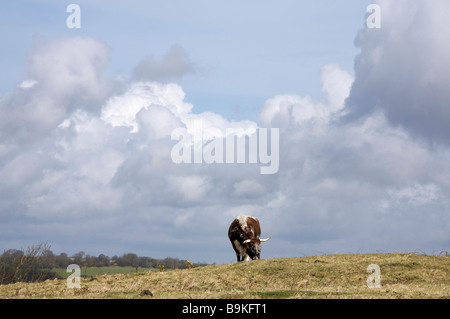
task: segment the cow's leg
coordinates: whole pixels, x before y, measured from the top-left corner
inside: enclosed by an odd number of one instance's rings
[[[238,240],[235,240],[232,244],[234,250],[236,254],[237,260],[239,262],[244,260],[243,252],[243,248],[239,242]]]
[[[237,259],[238,263],[239,262],[241,257],[241,253],[237,246],[238,245],[235,241],[234,245],[233,243],[232,246],[235,252]]]

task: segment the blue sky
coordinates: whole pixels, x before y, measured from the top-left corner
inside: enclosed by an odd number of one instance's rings
[[[5,1],[0,4],[0,181],[0,250],[26,247],[46,240],[54,252],[118,255],[131,252],[156,258],[173,257],[194,261],[225,263],[236,260],[227,236],[228,227],[239,214],[253,215],[261,220],[262,237],[273,236],[263,247],[262,258],[290,257],[328,253],[415,251],[438,253],[450,248],[450,149],[450,91],[449,2],[445,0],[373,0],[381,9],[381,28],[368,28],[365,23],[369,1],[352,0],[342,1],[310,1],[77,1],[81,9],[81,29],[66,28],[68,1]],[[173,131],[179,127],[193,133],[199,120],[207,130],[234,128],[250,131],[260,128],[279,128],[279,170],[273,174],[260,174],[260,164],[176,164],[171,157]]]
[[[112,48],[108,75],[127,77],[136,64],[146,56],[162,57],[171,45],[177,44],[182,46],[197,67],[196,72],[180,80],[187,95],[186,99],[195,105],[195,111],[213,110],[229,118],[235,119],[250,118],[256,121],[258,112],[265,100],[276,94],[308,94],[318,97],[322,96],[319,72],[321,66],[331,61],[339,63],[345,69],[352,70],[353,60],[357,50],[353,44],[354,32],[363,25],[368,1],[340,1],[323,0],[319,1],[229,1],[225,2],[195,1],[110,1],[106,4],[100,1],[78,1],[82,11],[82,29],[67,29],[65,22],[67,17],[66,6],[72,2],[58,1],[11,1],[2,4],[1,19],[2,31],[0,37],[4,49],[1,53],[2,70],[11,76],[1,78],[0,92],[6,93],[22,80],[27,58],[35,41],[48,41],[64,35],[72,36],[79,35],[90,36],[102,41]]]

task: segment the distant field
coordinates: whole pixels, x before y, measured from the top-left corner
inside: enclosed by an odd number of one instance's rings
[[[0,298],[224,298],[228,299],[235,298],[352,298],[356,299],[371,298],[391,298],[404,299],[441,298],[450,299],[450,257],[395,253],[393,254],[368,254],[324,255],[294,258],[269,259],[219,265],[211,265],[189,269],[181,269],[163,272],[155,271],[144,271],[137,273],[133,267],[129,274],[104,274],[89,278],[81,278],[81,288],[67,288],[67,280],[50,280],[40,283],[18,283],[0,286]],[[380,288],[368,288],[367,283],[367,267],[373,263],[380,267],[381,280]],[[152,295],[140,294],[147,290],[151,291]]]
[[[81,276],[86,277],[93,277],[106,274],[112,275],[115,274],[136,274],[136,267],[127,267],[110,266],[106,267],[84,267],[80,268]],[[66,278],[72,274],[65,269],[52,269],[51,271],[56,273],[59,277]],[[144,268],[138,267],[138,273],[150,271],[159,271],[159,268]]]

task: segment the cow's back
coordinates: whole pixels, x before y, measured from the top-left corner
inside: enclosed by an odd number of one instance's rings
[[[258,219],[254,217],[250,216],[240,215],[232,222],[229,228],[228,234],[231,241],[238,240],[242,242],[247,239],[252,238],[259,238],[261,233],[260,225]]]
[[[231,242],[232,242],[235,240],[239,240],[241,236],[240,233],[242,232],[238,219],[236,218],[231,224],[228,231],[228,235]]]

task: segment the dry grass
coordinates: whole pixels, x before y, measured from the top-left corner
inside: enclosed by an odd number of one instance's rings
[[[49,280],[42,283],[29,284],[21,283],[0,286],[0,298],[216,298],[381,298],[450,298],[450,258],[446,256],[434,256],[394,253],[396,254],[371,254],[331,255],[291,258],[274,259],[209,266],[165,272],[148,272],[132,274],[100,275],[91,280],[82,278],[81,289],[67,288],[66,280]],[[381,269],[381,288],[368,288],[365,281],[369,275],[366,271],[369,264],[378,264]],[[153,296],[139,294],[145,290],[150,290]]]

